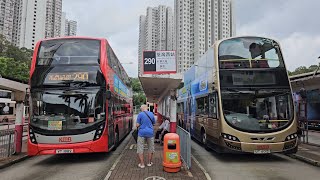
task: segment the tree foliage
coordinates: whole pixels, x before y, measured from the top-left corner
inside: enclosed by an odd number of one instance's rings
[[[140,82],[138,78],[132,78],[131,81],[131,85],[133,92],[142,92],[142,87]]]
[[[19,48],[15,46],[9,42],[1,35],[0,36],[0,75],[3,76],[12,78],[20,80],[27,82],[29,78],[29,70],[30,68],[33,51],[26,48]]]
[[[11,58],[0,57],[0,75],[24,81],[24,82],[28,82],[29,77],[29,73],[30,61],[22,61],[20,62],[15,60]]]
[[[297,68],[292,72],[289,71],[289,75],[291,76],[301,74],[310,72],[314,72],[318,67],[317,65],[312,65],[307,68],[306,66],[301,66]]]
[[[146,103],[146,97],[143,91],[143,89],[139,79],[137,78],[131,78],[131,85],[133,92],[133,102],[135,106],[139,106]]]

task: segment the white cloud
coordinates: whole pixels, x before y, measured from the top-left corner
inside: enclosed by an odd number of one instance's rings
[[[317,58],[320,56],[320,50],[319,52],[320,42],[320,35],[316,36],[309,36],[304,34],[298,33],[294,33],[290,35],[290,36],[280,40],[280,45],[281,45],[284,57],[287,67],[291,71],[300,66],[305,66],[307,67],[311,65],[318,65],[319,62]]]
[[[246,35],[252,35],[268,37],[278,40],[282,48],[287,68],[291,71],[300,66],[309,66],[313,64],[318,64],[317,59],[320,54],[319,50],[320,46],[320,33],[319,35],[320,21],[315,20],[315,17],[319,17],[319,13],[318,8],[320,4],[320,1],[312,0],[308,1],[308,3],[304,3],[299,0],[287,0],[281,1],[275,6],[270,6],[273,1],[272,0],[265,3],[260,2],[260,7],[258,7],[259,11],[255,11],[256,8],[251,7],[253,11],[250,13],[238,9],[237,14],[241,18],[237,18],[242,22],[237,22],[238,27],[237,32],[237,36]],[[246,21],[245,17],[250,15],[260,17],[252,19],[252,21]],[[246,3],[247,7],[250,8],[249,0],[241,0]],[[267,6],[266,10],[260,9],[266,5]],[[243,3],[241,6],[244,7]]]
[[[256,35],[269,37],[279,40],[282,49],[288,69],[293,71],[296,67],[303,66],[307,66],[317,63],[317,58],[320,54],[317,54],[320,46],[320,36],[319,32],[320,26],[320,21],[316,20],[319,15],[320,0],[308,0],[307,4],[299,0],[270,0],[266,1],[246,0],[234,0],[237,26],[237,35]],[[125,63],[130,62],[135,62],[132,65],[124,64],[124,66],[130,76],[137,76],[138,56],[138,35],[139,15],[146,15],[146,9],[148,6],[153,7],[160,5],[170,5],[173,9],[174,0],[77,0],[63,0],[63,10],[67,12],[67,18],[78,20],[79,35],[99,37],[105,37],[110,41],[111,45],[121,62]]]
[[[155,7],[161,4],[173,7],[174,0],[89,0],[65,0],[63,2],[63,11],[67,11],[67,18],[77,20],[78,22],[78,35],[84,36],[103,37],[108,39],[113,49],[121,62],[124,63],[132,62],[135,64],[122,64],[130,76],[137,77],[138,73],[138,39],[139,33],[138,29],[139,23],[139,15],[146,15],[146,10],[148,6]]]

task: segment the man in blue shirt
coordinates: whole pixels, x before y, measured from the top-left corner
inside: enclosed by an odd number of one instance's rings
[[[142,105],[141,107],[141,111],[143,111],[138,114],[136,125],[139,129],[138,133],[137,146],[137,153],[141,162],[137,165],[141,168],[145,168],[144,161],[143,151],[145,142],[147,139],[148,149],[148,162],[147,166],[151,166],[153,165],[152,158],[154,151],[154,130],[153,126],[155,123],[155,119],[153,113],[149,111],[147,105]]]

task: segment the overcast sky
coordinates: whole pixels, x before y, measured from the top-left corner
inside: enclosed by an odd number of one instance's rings
[[[317,57],[320,57],[320,19],[319,0],[307,0],[303,1],[299,0],[234,0],[236,25],[236,35],[258,35],[273,38],[279,41],[282,48],[287,67],[292,71],[297,67],[302,65],[307,66],[318,63]],[[122,63],[134,62],[134,64],[123,64],[124,67],[130,76],[136,77],[138,72],[137,64],[138,60],[139,15],[145,15],[147,6],[169,5],[173,7],[174,0],[63,0],[63,11],[67,11],[67,18],[77,20],[78,22],[78,35],[88,36],[103,37],[107,38],[119,59]]]

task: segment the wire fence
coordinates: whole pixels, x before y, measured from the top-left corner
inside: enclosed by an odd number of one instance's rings
[[[179,135],[180,141],[180,149],[181,157],[182,159],[189,169],[191,168],[191,138],[190,133],[185,130],[179,126],[177,126],[177,134]]]
[[[14,155],[15,150],[14,145],[15,147],[15,130],[13,129],[7,129],[3,130],[0,130],[0,159],[3,158],[10,157],[13,153]]]

